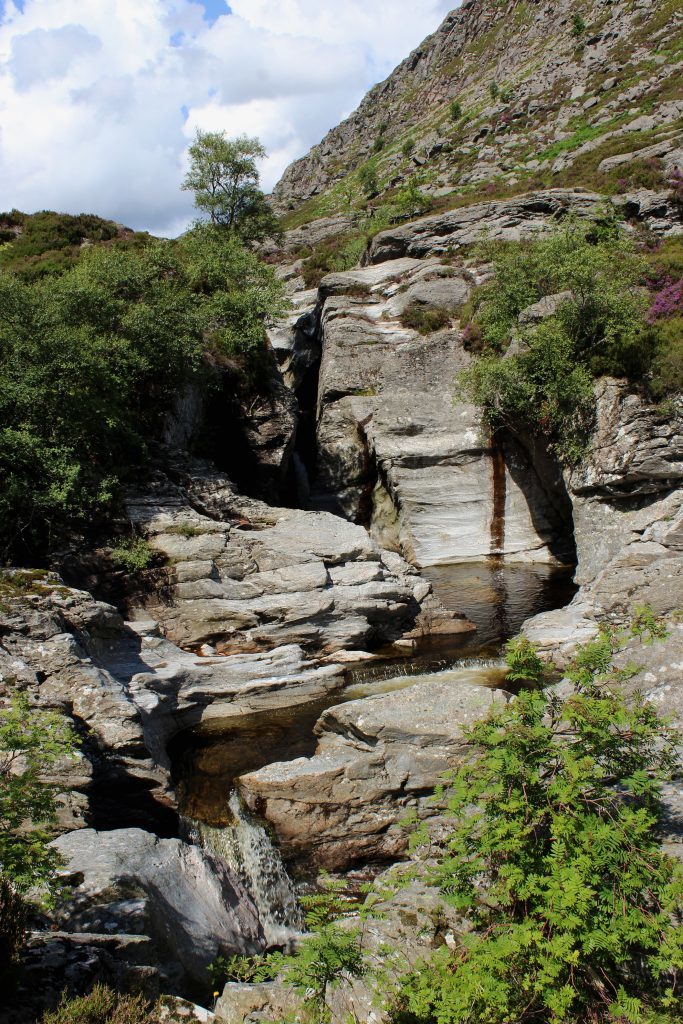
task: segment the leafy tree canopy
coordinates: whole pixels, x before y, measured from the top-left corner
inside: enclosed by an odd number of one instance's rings
[[[91,246],[75,266],[61,276],[28,283],[11,274],[0,274],[0,552],[5,558],[36,554],[49,548],[66,523],[81,524],[109,507],[120,479],[143,460],[147,439],[155,436],[177,389],[207,353],[220,358],[255,355],[264,342],[264,324],[282,310],[282,290],[271,269],[244,248],[238,237],[201,224],[177,242],[154,241],[137,251]]]
[[[189,150],[191,165],[182,185],[182,189],[194,192],[196,208],[210,217],[211,223],[238,235],[245,241],[259,241],[280,233],[277,220],[259,187],[258,160],[266,157],[266,151],[258,139],[244,136],[229,140],[224,132],[206,132],[198,131],[194,142]]]

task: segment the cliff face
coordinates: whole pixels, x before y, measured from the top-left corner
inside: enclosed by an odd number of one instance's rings
[[[355,112],[303,158],[290,165],[273,194],[280,212],[298,210],[298,221],[344,211],[364,196],[359,175],[367,165],[377,170],[379,193],[390,193],[416,174],[422,189],[435,197],[467,195],[476,186],[493,191],[541,184],[595,184],[598,178],[611,185],[628,176],[630,160],[613,161],[638,149],[644,159],[664,159],[669,166],[683,163],[680,136],[683,101],[680,91],[682,15],[679,0],[556,0],[466,0],[383,82],[372,89]]]

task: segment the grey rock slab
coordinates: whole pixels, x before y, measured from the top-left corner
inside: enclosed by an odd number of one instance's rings
[[[426,798],[446,770],[459,762],[465,752],[461,729],[486,713],[493,703],[507,699],[502,692],[475,685],[435,681],[333,707],[323,714],[317,725],[318,747],[315,756],[273,765],[241,777],[237,783],[248,804],[257,809],[275,829],[286,856],[311,858],[314,862],[334,869],[347,866],[359,858],[396,857],[405,847],[406,837],[398,821],[410,807],[423,816],[436,813]]]
[[[604,200],[599,194],[569,189],[549,189],[508,200],[492,201],[461,208],[423,218],[407,225],[382,231],[373,239],[367,254],[368,261],[374,265],[404,257],[422,257],[442,253],[448,249],[479,240],[484,236],[498,240],[514,240],[546,230],[551,220],[560,213],[572,211],[578,216],[591,216]]]
[[[78,883],[70,893],[68,905],[59,911],[59,918],[70,932],[101,932],[129,931],[131,900],[136,901],[136,930],[152,939],[160,963],[166,957],[178,962],[188,978],[199,983],[205,983],[207,965],[219,954],[250,954],[263,947],[263,938],[255,908],[239,880],[231,876],[226,867],[199,848],[176,839],[161,839],[140,829],[128,829],[105,832],[84,829],[65,835],[54,841],[53,846],[67,862],[63,873]]]

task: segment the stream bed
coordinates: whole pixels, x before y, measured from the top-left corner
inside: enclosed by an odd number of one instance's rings
[[[503,687],[505,675],[503,643],[518,632],[524,621],[537,613],[567,605],[575,592],[572,570],[546,566],[510,565],[493,558],[486,562],[434,567],[424,572],[444,606],[464,613],[475,623],[476,631],[457,639],[449,648],[416,657],[370,660],[348,668],[344,687],[320,700],[286,709],[276,709],[235,720],[215,720],[177,736],[169,748],[185,836],[228,863],[252,894],[268,946],[288,947],[304,926],[295,886],[268,827],[243,806],[233,785],[239,776],[274,763],[312,756],[317,748],[316,723],[326,708],[431,682]]]
[[[291,708],[263,712],[235,721],[211,720],[208,724],[177,736],[170,749],[182,815],[196,824],[218,829],[231,825],[235,818],[230,802],[234,778],[276,762],[311,756],[316,748],[315,725],[323,711],[331,706],[405,688],[428,680],[500,687],[505,675],[502,648],[506,640],[517,633],[524,620],[540,612],[564,606],[575,593],[571,569],[499,563],[495,559],[485,563],[470,563],[430,568],[424,572],[444,606],[466,613],[478,628],[435,656],[360,663],[348,670],[346,687],[319,700]]]

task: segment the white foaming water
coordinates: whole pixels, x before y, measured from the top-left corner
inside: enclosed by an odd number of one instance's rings
[[[376,694],[385,693],[428,682],[438,682],[466,683],[497,688],[503,686],[506,666],[502,659],[491,658],[481,659],[464,659],[451,663],[448,667],[438,671],[416,671],[414,666],[410,663],[402,667],[384,667],[375,673],[371,668],[362,680],[351,684],[344,692],[345,699],[358,699]]]
[[[271,945],[288,945],[292,938],[304,928],[303,914],[280,854],[271,841],[264,826],[244,808],[237,793],[233,791],[227,803],[234,823],[224,827],[216,827],[194,821],[192,831],[202,847],[225,861],[242,880],[249,892],[256,907],[266,940]]]

